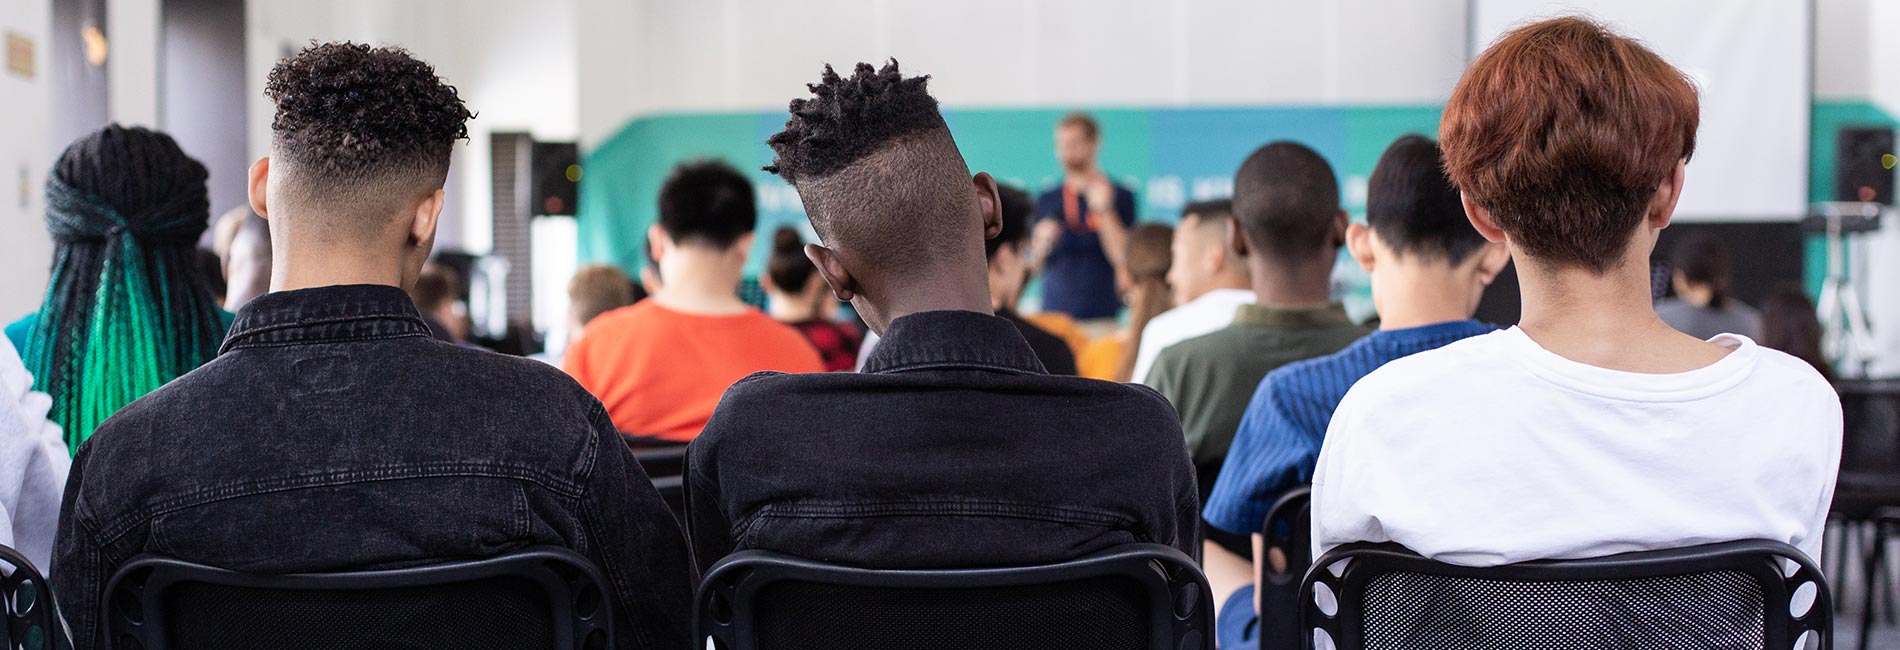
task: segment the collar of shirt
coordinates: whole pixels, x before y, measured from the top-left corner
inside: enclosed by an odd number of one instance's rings
[[[385,285],[339,285],[270,293],[252,300],[241,309],[220,352],[246,347],[391,338],[406,336],[430,336],[430,330],[407,294],[399,288]]]
[[[892,322],[864,365],[862,372],[879,374],[931,369],[960,368],[990,370],[1024,374],[1047,374],[1043,366],[1014,324],[1005,318],[971,311],[948,310],[917,313],[901,317]]]
[[[1336,302],[1320,307],[1293,309],[1274,307],[1256,304],[1242,304],[1237,307],[1233,323],[1238,324],[1272,327],[1301,328],[1353,324],[1344,308],[1343,304]]]

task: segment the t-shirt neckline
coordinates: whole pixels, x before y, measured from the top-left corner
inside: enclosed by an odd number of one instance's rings
[[[1614,370],[1574,361],[1546,349],[1516,326],[1496,333],[1534,375],[1566,389],[1611,399],[1641,402],[1677,402],[1699,400],[1725,391],[1743,382],[1753,370],[1759,358],[1759,346],[1747,337],[1734,334],[1721,334],[1708,341],[1731,350],[1728,354],[1711,364],[1685,372],[1656,374]]]

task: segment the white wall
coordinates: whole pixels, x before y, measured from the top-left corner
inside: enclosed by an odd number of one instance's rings
[[[6,119],[0,119],[0,243],[0,323],[8,322],[36,308],[45,289],[52,246],[43,219],[43,187],[52,156],[46,139],[49,126],[50,78],[50,0],[0,0],[0,32],[27,37],[33,41],[36,72],[30,79],[0,68],[0,101],[5,107]],[[0,67],[4,68],[4,52],[0,50]]]
[[[158,88],[160,83],[161,0],[106,0],[106,32],[110,46],[107,61],[109,90],[108,101],[111,119],[123,125],[156,128],[160,125]]]

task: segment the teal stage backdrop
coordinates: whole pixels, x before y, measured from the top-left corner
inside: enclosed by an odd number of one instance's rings
[[[1265,142],[1286,138],[1308,144],[1331,161],[1340,177],[1344,206],[1357,217],[1363,216],[1365,179],[1389,142],[1406,133],[1436,134],[1439,105],[1169,109],[1106,109],[1093,112],[1103,125],[1102,163],[1110,174],[1136,191],[1139,219],[1173,223],[1185,201],[1228,196],[1232,173],[1247,153]],[[784,126],[784,111],[767,112],[664,115],[636,119],[585,156],[579,191],[578,229],[579,257],[584,263],[609,262],[635,271],[645,264],[644,241],[647,228],[654,222],[658,188],[673,165],[696,158],[722,158],[749,174],[759,187],[761,236],[784,224],[809,232],[798,196],[788,185],[759,169],[771,159],[764,140]],[[950,110],[944,115],[973,171],[988,171],[1001,180],[1035,191],[1053,186],[1059,170],[1053,154],[1052,126],[1064,112],[1053,110]],[[1812,112],[1810,200],[1825,200],[1832,186],[1836,129],[1851,125],[1897,125],[1893,117],[1870,102],[1815,102]],[[1806,256],[1808,285],[1817,289],[1825,263],[1822,247],[1810,240]],[[771,237],[759,236],[751,259],[754,273],[761,266]],[[1348,298],[1363,298],[1364,286],[1345,273]]]

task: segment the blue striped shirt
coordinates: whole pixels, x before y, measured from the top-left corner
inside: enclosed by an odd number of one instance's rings
[[[1310,482],[1325,433],[1333,413],[1352,385],[1384,364],[1400,358],[1493,331],[1495,327],[1467,319],[1406,329],[1373,332],[1334,354],[1287,365],[1268,374],[1255,391],[1247,407],[1202,515],[1208,523],[1222,530],[1238,534],[1259,533],[1267,511],[1282,492],[1301,483]]]

